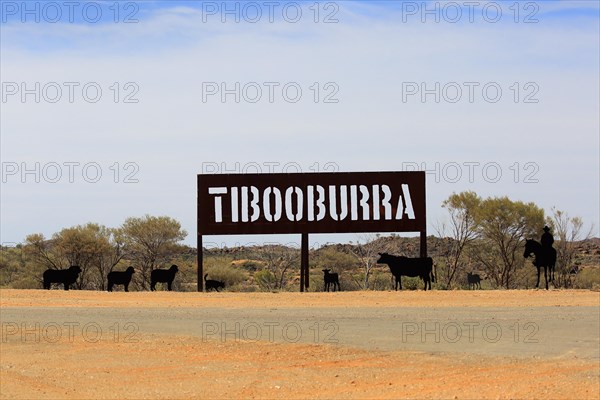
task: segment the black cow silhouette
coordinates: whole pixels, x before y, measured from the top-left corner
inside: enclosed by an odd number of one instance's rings
[[[481,285],[480,283],[482,279],[479,274],[473,274],[468,272],[467,275],[467,280],[469,285],[469,289],[481,289]]]
[[[552,247],[544,249],[540,243],[532,239],[527,239],[526,241],[524,253],[524,258],[528,258],[533,254],[535,257],[532,264],[537,268],[537,277],[536,288],[539,288],[540,273],[540,269],[544,268],[544,273],[546,288],[548,291],[548,277],[547,271],[549,268],[551,281],[554,279],[554,269],[556,261],[556,250]]]
[[[336,292],[336,285],[339,292],[340,290],[339,278],[338,273],[330,273],[331,269],[323,269],[322,271],[324,274],[324,291],[325,291],[329,292],[330,286],[333,285],[332,291]]]
[[[108,283],[107,290],[110,292],[115,284],[119,285],[123,285],[125,292],[128,292],[128,287],[130,282],[132,278],[132,274],[136,272],[133,267],[129,267],[124,271],[112,271],[107,275],[107,279]]]
[[[168,270],[162,269],[156,269],[151,272],[151,290],[154,291],[156,290],[156,283],[160,282],[163,283],[167,283],[168,287],[168,291],[172,291],[172,283],[175,278],[175,276],[178,271],[178,265],[172,265]]]
[[[225,287],[225,283],[221,281],[213,280],[209,280],[207,279],[208,273],[204,275],[205,287],[206,291],[213,290],[217,291],[218,292],[220,288],[224,289]]]
[[[424,290],[427,290],[427,286],[431,290],[431,282],[435,282],[433,271],[433,261],[431,257],[421,258],[411,258],[400,256],[389,255],[388,253],[379,253],[380,257],[377,263],[380,264],[387,264],[389,267],[391,272],[395,279],[395,290],[398,290],[398,285],[402,290],[401,281],[401,276],[420,277],[424,282]]]
[[[77,281],[78,277],[82,270],[79,266],[72,266],[67,269],[63,269],[59,270],[51,269],[46,270],[43,274],[43,289],[50,289],[52,283],[62,283],[64,286],[64,290],[69,290],[69,286],[73,284]]]

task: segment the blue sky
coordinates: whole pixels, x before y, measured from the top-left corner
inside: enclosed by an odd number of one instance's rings
[[[432,224],[446,216],[439,204],[454,191],[473,190],[483,196],[503,196],[539,204],[549,213],[553,206],[587,222],[599,226],[599,3],[595,1],[520,2],[517,23],[513,2],[481,2],[470,23],[463,4],[463,17],[456,23],[446,21],[455,14],[429,15],[421,21],[422,2],[318,2],[319,22],[315,24],[313,2],[301,2],[303,17],[293,24],[277,12],[289,2],[278,2],[273,23],[267,21],[265,2],[256,2],[265,14],[260,21],[221,22],[220,13],[205,15],[206,8],[223,2],[155,2],[119,3],[119,22],[102,2],[103,18],[92,24],[76,13],[75,22],[21,23],[21,9],[5,14],[7,1],[2,1],[0,68],[2,85],[1,152],[4,173],[1,194],[1,242],[21,242],[28,233],[41,232],[48,236],[62,228],[91,221],[118,227],[128,216],[168,215],[180,220],[189,234],[186,243],[195,243],[195,175],[216,164],[232,170],[271,165],[279,172],[285,165],[309,172],[333,166],[340,171],[403,170],[415,163],[440,172],[428,174],[428,219]],[[259,102],[250,102],[251,90],[236,103],[233,95],[203,97],[203,90],[212,82],[227,88],[260,86],[264,94]],[[291,83],[301,88],[303,96],[295,104],[286,100],[280,88]],[[86,101],[81,92],[84,86],[103,90],[98,102]],[[481,13],[484,7],[503,11],[498,23],[488,22]],[[496,103],[484,97],[482,87],[502,89],[502,95]],[[21,86],[34,91],[39,82],[39,104],[32,93],[21,98]],[[274,102],[268,102],[266,82],[276,83]],[[103,176],[95,182],[79,170],[85,166],[89,175],[99,168]],[[440,102],[433,93],[421,98],[420,88],[434,90],[439,83]],[[122,23],[125,13],[134,10],[137,23]],[[245,242],[256,238],[217,238],[216,242]],[[351,236],[319,237],[320,241],[356,239]],[[61,100],[51,103],[57,85],[63,90]],[[60,165],[61,179],[52,183],[55,164]],[[74,100],[69,103],[67,82],[73,82]],[[68,164],[75,167],[73,182],[68,182]],[[473,102],[468,100],[469,83],[475,88]],[[338,23],[322,23],[327,14]],[[472,180],[468,179],[469,165],[476,171]],[[407,95],[406,90],[416,87],[420,93]],[[455,103],[456,86],[463,94]],[[454,179],[457,164],[463,176]],[[440,13],[451,3],[440,2]],[[502,176],[496,181],[492,173],[498,170]],[[538,22],[524,23],[526,16]],[[24,167],[34,171],[23,175]]]

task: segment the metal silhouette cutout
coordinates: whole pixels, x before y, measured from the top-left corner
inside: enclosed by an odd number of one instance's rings
[[[415,258],[411,258],[400,256],[389,255],[388,253],[378,253],[380,257],[377,262],[379,264],[387,264],[391,272],[395,279],[395,290],[402,289],[401,282],[401,276],[416,277],[420,277],[424,282],[424,290],[431,289],[431,282],[435,282],[433,271],[433,261],[431,257]]]
[[[340,290],[339,278],[338,273],[332,273],[331,274],[330,269],[323,269],[322,271],[324,274],[324,291],[325,291],[329,292],[331,284],[332,285],[333,285],[332,291],[335,292],[337,286],[337,291],[341,291]]]
[[[207,279],[208,273],[204,275],[205,289],[207,291],[214,290],[218,292],[219,292],[219,288],[224,289],[225,287],[225,283],[221,281],[215,280],[211,280]]]
[[[70,285],[74,284],[77,280],[82,270],[79,266],[72,266],[67,269],[58,270],[50,269],[46,270],[43,274],[43,288],[49,290],[52,283],[59,283],[64,285],[64,290],[68,291]]]
[[[544,273],[546,290],[548,290],[548,270],[550,277],[550,281],[554,283],[554,271],[556,260],[556,250],[552,247],[554,240],[553,236],[550,232],[550,227],[545,226],[541,239],[541,243],[531,239],[527,239],[526,241],[524,253],[524,258],[529,258],[533,253],[534,257],[533,264],[537,269],[537,277],[536,288],[539,288],[540,272],[541,268],[544,268]]]
[[[110,293],[115,285],[124,285],[124,291],[128,293],[128,287],[131,281],[133,273],[135,273],[135,269],[133,267],[129,267],[124,271],[111,271],[107,276],[107,289]]]
[[[151,272],[151,291],[156,291],[156,283],[160,282],[161,283],[167,283],[168,287],[168,291],[172,291],[172,283],[175,278],[175,276],[178,271],[177,265],[172,265],[168,270],[162,269],[156,269]]]
[[[301,293],[310,285],[309,272],[308,235],[315,233],[401,232],[420,232],[420,257],[427,257],[425,171],[399,172],[384,171],[380,172],[254,174],[198,174],[197,179],[198,194],[197,201],[197,291],[203,291],[203,235],[271,234],[301,234],[300,287]]]
[[[472,289],[481,289],[481,283],[480,283],[482,279],[479,274],[475,274],[467,272],[467,280],[469,287],[470,291]]]

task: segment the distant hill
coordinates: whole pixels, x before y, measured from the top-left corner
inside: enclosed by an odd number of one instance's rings
[[[380,248],[391,248],[394,254],[410,257],[419,257],[420,242],[418,237],[382,236],[374,240]],[[236,259],[252,259],[251,255],[259,254],[271,250],[283,249],[298,250],[284,245],[270,245],[268,246],[247,246],[204,249],[204,256],[207,257],[228,255],[232,256]],[[575,243],[576,249],[575,259],[577,264],[583,267],[600,267],[600,238],[593,238],[581,241]],[[442,257],[452,246],[454,239],[448,237],[442,238],[435,236],[427,236],[427,250],[428,256],[433,258]],[[351,254],[352,250],[356,250],[357,245],[348,243],[338,243],[336,244],[328,244],[312,251],[311,253],[316,254],[325,249],[331,248],[344,253]],[[183,258],[196,257],[196,247],[182,246],[180,254]]]
[[[280,245],[271,245],[267,246],[247,246],[204,249],[204,257],[211,257],[228,255],[238,260],[249,259],[259,259],[261,254],[270,251],[287,249],[291,251],[299,251],[299,249]],[[382,236],[374,240],[376,247],[389,249],[390,253],[412,257],[419,257],[420,242],[418,237]],[[600,238],[592,238],[587,240],[574,243],[576,247],[574,263],[581,268],[593,267],[600,268]],[[435,258],[443,257],[446,252],[452,247],[453,239],[448,237],[442,238],[434,236],[427,236],[428,256]],[[349,254],[356,250],[357,245],[348,243],[327,244],[317,249],[312,249],[311,254],[316,255],[325,249],[333,248],[337,251]],[[196,247],[181,246],[180,257],[188,260],[196,257]]]

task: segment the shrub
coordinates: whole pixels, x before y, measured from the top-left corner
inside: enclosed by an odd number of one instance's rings
[[[382,291],[389,290],[393,290],[392,276],[391,273],[387,272],[374,271],[371,275],[369,281],[369,285],[370,289],[375,290]]]
[[[276,276],[269,270],[265,269],[257,272],[254,275],[254,279],[256,283],[257,283],[261,290],[266,291],[272,291],[276,288],[277,282]]]
[[[18,279],[12,282],[11,288],[16,289],[42,289],[41,277],[38,279],[32,276],[23,276]],[[61,284],[60,289],[63,288]]]
[[[264,268],[264,262],[263,262],[256,260],[238,260],[231,263],[235,265],[235,266],[251,272],[255,272],[263,268]]]
[[[236,286],[237,286],[248,279],[248,274],[247,272],[233,267],[229,265],[223,265],[219,266],[213,266],[212,268],[203,270],[205,274],[208,273],[208,279],[216,280],[224,282],[226,289],[234,290]]]
[[[418,277],[402,277],[402,286],[403,290],[415,290],[422,289],[424,285],[423,281]]]
[[[580,270],[575,277],[573,284],[573,287],[577,289],[600,289],[600,268],[588,267]]]

